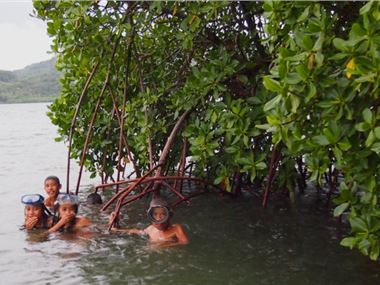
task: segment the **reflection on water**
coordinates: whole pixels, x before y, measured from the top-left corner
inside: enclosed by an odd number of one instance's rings
[[[57,233],[47,236],[42,232],[28,233],[17,229],[23,219],[23,207],[19,200],[22,193],[43,193],[42,182],[46,176],[53,174],[65,179],[66,149],[64,145],[54,142],[55,129],[44,115],[46,104],[21,104],[16,105],[0,105],[0,197],[2,201],[0,209],[1,224],[0,233],[0,275],[6,284],[208,284],[367,284],[379,284],[380,266],[355,252],[339,246],[339,241],[346,229],[335,222],[317,201],[315,197],[304,197],[297,208],[282,204],[273,205],[265,210],[258,206],[254,197],[234,199],[210,194],[195,198],[190,206],[182,205],[176,209],[173,218],[174,222],[182,223],[190,238],[190,245],[159,249],[150,247],[145,237],[117,233],[109,234],[106,228],[108,213],[99,213],[96,206],[81,205],[79,214],[91,217],[97,226],[92,237]],[[148,202],[144,199],[124,209],[123,220],[124,226],[143,228],[147,226],[145,211]],[[83,202],[93,182],[84,177],[81,198]],[[71,173],[77,173],[74,167]]]

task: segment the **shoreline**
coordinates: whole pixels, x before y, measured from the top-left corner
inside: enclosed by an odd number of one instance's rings
[[[28,104],[45,103],[53,103],[54,101],[55,100],[51,100],[47,101],[28,101],[12,102],[0,102],[0,105],[4,105],[21,104]]]

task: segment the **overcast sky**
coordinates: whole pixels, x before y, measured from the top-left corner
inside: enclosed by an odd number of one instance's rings
[[[0,0],[0,70],[10,70],[21,69],[28,65],[53,58],[53,54],[49,54],[51,41],[46,32],[46,24],[41,20],[32,17],[28,14],[32,14],[33,9],[32,0]]]

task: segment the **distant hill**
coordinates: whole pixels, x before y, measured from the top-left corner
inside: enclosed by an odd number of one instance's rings
[[[52,57],[52,59],[38,63],[33,64],[28,66],[23,69],[12,71],[6,71],[0,70],[0,103],[15,103],[38,102],[47,102],[51,101],[58,96],[60,87],[59,86],[59,73],[56,71],[55,66],[56,59]]]

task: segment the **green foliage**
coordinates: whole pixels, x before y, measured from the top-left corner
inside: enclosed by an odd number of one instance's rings
[[[128,158],[143,171],[149,168],[149,146],[151,141],[153,162],[157,162],[172,128],[184,112],[192,110],[183,129],[175,139],[170,149],[167,169],[174,168],[178,163],[184,139],[189,142],[189,156],[195,164],[195,172],[232,191],[235,175],[240,172],[249,182],[260,182],[266,178],[271,167],[277,170],[276,186],[293,192],[297,178],[296,159],[304,160],[310,180],[321,184],[321,178],[328,168],[339,171],[344,177],[335,211],[336,216],[348,211],[353,235],[343,240],[342,245],[357,248],[375,260],[379,254],[379,238],[380,132],[379,87],[380,27],[378,2],[287,2],[277,1],[255,2],[185,2],[154,2],[35,1],[34,6],[38,16],[47,21],[48,32],[53,38],[53,49],[58,55],[58,67],[63,73],[61,95],[51,107],[49,115],[53,123],[59,126],[60,138],[66,141],[79,98],[84,95],[75,127],[72,153],[73,159],[81,156],[86,134],[97,100],[101,99],[100,109],[92,130],[92,137],[84,164],[92,173],[112,177],[117,163],[120,127],[118,116],[125,110],[124,131],[131,153]],[[280,142],[282,146],[279,166],[271,165],[271,152]],[[123,97],[127,105],[122,109]],[[129,155],[124,148],[122,156]]]
[[[205,167],[211,170],[210,176],[215,179],[222,177],[222,169],[227,169],[224,175],[229,177],[231,168],[250,174],[252,179],[265,168],[263,148],[271,147],[259,144],[267,135],[253,126],[265,123],[261,105],[267,95],[264,91],[252,99],[250,93],[263,89],[258,81],[261,70],[266,70],[267,64],[262,58],[249,67],[246,60],[254,62],[258,57],[258,49],[264,50],[259,41],[252,45],[252,40],[256,34],[252,26],[247,28],[239,18],[244,16],[243,9],[257,9],[260,16],[260,5],[222,2],[199,3],[193,2],[138,2],[132,3],[118,2],[98,3],[81,1],[72,5],[65,2],[46,2],[34,2],[38,16],[46,20],[49,34],[54,38],[53,49],[59,54],[57,67],[66,75],[61,79],[62,89],[61,96],[51,107],[50,116],[54,124],[58,125],[62,141],[67,139],[76,105],[93,66],[100,63],[90,84],[81,107],[75,130],[72,152],[74,159],[81,156],[88,124],[96,101],[107,78],[108,69],[110,74],[101,108],[96,121],[85,165],[94,173],[105,172],[108,177],[112,176],[116,166],[119,128],[114,109],[113,96],[120,111],[124,94],[126,73],[128,74],[125,127],[124,132],[132,154],[132,160],[141,170],[149,168],[148,141],[152,141],[152,155],[156,163],[171,130],[179,116],[186,110],[194,110],[187,121],[183,134],[177,137],[170,152],[168,165],[177,165],[183,139],[188,137],[191,158],[196,162],[196,172],[203,176]],[[241,158],[247,154],[255,156],[254,162],[246,163]],[[133,41],[132,50],[128,49],[128,41]],[[221,161],[227,162],[222,168],[217,167]],[[112,49],[116,45],[115,53],[112,58]],[[123,149],[123,156],[127,155]],[[256,138],[258,142],[254,147]]]
[[[353,237],[345,238],[341,245],[357,248],[372,259],[377,259],[379,252],[379,206],[378,199],[380,191],[380,165],[378,133],[380,114],[379,102],[380,66],[380,25],[378,19],[378,13],[380,6],[378,2],[368,2],[360,11],[360,15],[341,33],[336,32],[340,14],[331,12],[329,3],[266,2],[265,7],[269,21],[267,28],[269,35],[268,43],[275,54],[275,64],[271,70],[271,76],[264,78],[264,87],[277,94],[266,106],[267,120],[274,127],[273,134],[275,141],[283,141],[290,151],[290,155],[305,155],[312,179],[319,179],[330,164],[344,175],[345,184],[340,187],[341,196],[336,200],[338,206],[333,213],[337,216],[348,210]],[[273,123],[274,117],[278,123]],[[295,144],[300,147],[294,148]]]

